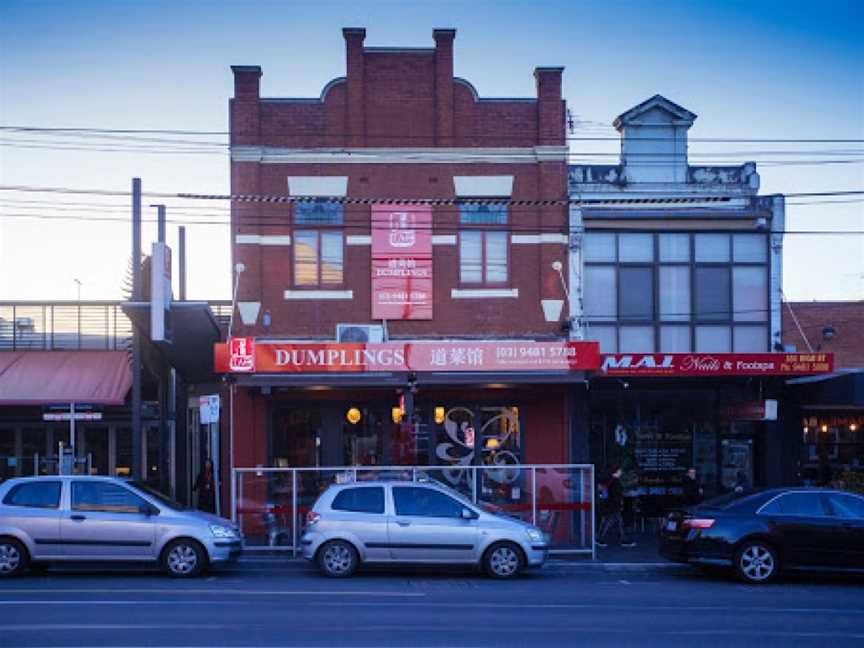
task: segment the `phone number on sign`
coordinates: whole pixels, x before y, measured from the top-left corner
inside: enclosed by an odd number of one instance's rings
[[[496,349],[496,359],[519,359],[542,358],[554,359],[575,358],[577,354],[577,349],[573,347],[560,346],[540,347],[527,347],[516,346],[512,347],[500,347]]]

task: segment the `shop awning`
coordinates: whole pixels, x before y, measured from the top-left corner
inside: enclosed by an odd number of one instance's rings
[[[122,405],[132,383],[130,363],[127,353],[123,351],[24,351],[20,352],[0,352],[0,405],[44,405],[73,403],[103,405]]]

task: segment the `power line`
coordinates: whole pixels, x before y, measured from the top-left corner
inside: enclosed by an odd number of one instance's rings
[[[28,132],[54,132],[105,134],[129,134],[196,135],[196,136],[231,135],[231,131],[210,131],[186,129],[123,129],[80,127],[44,127],[13,125],[0,126],[0,130]],[[864,138],[754,138],[732,137],[687,137],[690,142],[733,143],[864,143]],[[345,137],[355,134],[326,132],[306,132],[302,133],[277,131],[268,134],[277,135],[294,135],[300,137],[314,136]],[[366,138],[397,139],[434,139],[432,135],[367,135]],[[563,140],[570,141],[620,141],[620,136],[591,137],[567,136]],[[467,136],[466,139],[509,139],[525,139],[525,135],[505,135],[477,135]],[[670,137],[629,137],[627,141],[669,141]]]

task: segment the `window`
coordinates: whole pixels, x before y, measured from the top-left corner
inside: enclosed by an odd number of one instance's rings
[[[635,266],[637,267],[623,266],[619,268],[619,279],[621,287],[619,291],[619,320],[634,321],[652,320],[654,308],[653,299],[654,295],[653,276],[653,269],[649,267]]]
[[[485,284],[496,285],[507,284],[509,277],[509,244],[507,231],[488,228],[488,226],[507,225],[507,206],[491,204],[462,204],[460,208],[460,223],[464,226],[477,226],[470,229],[461,229],[459,235],[460,263],[460,284]]]
[[[343,232],[340,228],[343,223],[342,204],[324,201],[314,202],[299,202],[294,205],[294,225],[313,226],[320,226],[322,229],[299,229],[294,231],[294,282],[296,286],[303,287],[336,286],[343,284],[344,254]]]
[[[734,320],[739,321],[765,321],[767,313],[767,280],[765,266],[736,266],[733,270],[733,280]]]
[[[730,280],[728,267],[697,266],[695,273],[696,307],[696,318],[703,321],[717,320],[728,321],[730,316],[730,301],[729,286]]]
[[[832,493],[827,496],[834,515],[846,519],[864,519],[864,498],[842,493]]]
[[[294,276],[296,286],[339,285],[343,283],[343,238],[341,232],[327,231],[304,231],[295,231],[294,250]]]
[[[661,321],[681,321],[686,322],[690,320],[690,268],[686,266],[661,266],[659,278],[659,315]]]
[[[612,232],[592,231],[586,233],[583,243],[584,270],[583,279],[583,302],[585,318],[591,323],[592,338],[602,340],[604,352],[654,351],[659,352],[766,352],[769,346],[768,326],[769,278],[766,234],[757,233],[685,232]]]
[[[36,508],[58,508],[61,490],[61,481],[40,481],[38,482],[20,484],[12,488],[3,501],[4,505]]]
[[[364,488],[350,488],[343,490],[336,495],[331,506],[333,510],[353,512],[382,514],[384,511],[384,493],[382,487],[366,487]]]
[[[616,287],[616,270],[614,266],[589,266],[585,268],[584,275],[585,279],[583,299],[586,317],[595,320],[613,320],[617,318]]]
[[[98,482],[74,481],[72,485],[71,509],[79,511],[122,513],[139,513],[142,506],[146,504],[144,500],[123,487],[108,483]]]
[[[463,505],[450,497],[433,489],[413,487],[393,487],[393,493],[395,506],[397,515],[431,517],[456,518],[461,517]]]
[[[826,515],[826,513],[818,493],[790,493],[782,495],[766,505],[761,509],[761,513],[780,515],[807,516],[814,516],[821,517]]]

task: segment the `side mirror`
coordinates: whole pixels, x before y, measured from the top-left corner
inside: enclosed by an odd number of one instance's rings
[[[469,520],[477,519],[479,517],[477,513],[467,508],[463,508],[461,512],[461,518]]]

